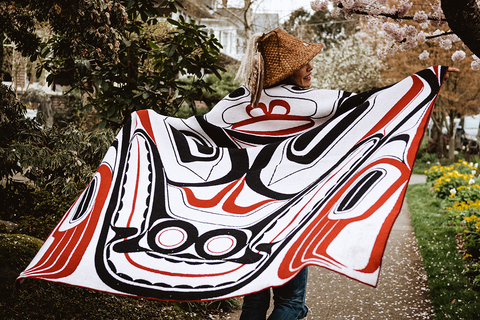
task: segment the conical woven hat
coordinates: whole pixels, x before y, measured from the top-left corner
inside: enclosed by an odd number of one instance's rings
[[[320,43],[316,44],[303,41],[289,34],[280,28],[276,28],[259,39],[259,48],[263,56],[264,62],[264,71],[265,71],[263,87],[267,88],[285,79],[305,65],[315,57],[323,49],[323,44]]]

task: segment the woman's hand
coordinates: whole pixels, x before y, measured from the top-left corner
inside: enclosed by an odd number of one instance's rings
[[[458,68],[448,67],[447,72],[445,76],[444,80],[447,80],[449,76],[450,71],[451,72],[453,72],[457,73],[461,71]]]

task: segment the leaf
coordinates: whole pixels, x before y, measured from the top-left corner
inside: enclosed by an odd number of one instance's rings
[[[112,107],[108,109],[107,114],[107,118],[112,118],[112,116],[116,113],[116,109]]]
[[[98,123],[97,128],[98,129],[103,129],[105,128],[107,123],[105,119],[103,119]]]
[[[177,48],[177,46],[172,44],[167,47],[166,51],[165,51],[168,57],[172,57],[174,54]]]
[[[181,26],[179,22],[173,19],[169,18],[167,18],[167,21],[171,24],[175,25],[176,26]]]
[[[43,71],[43,66],[42,66],[36,70],[36,77],[37,79],[40,78]]]
[[[160,48],[157,44],[151,41],[149,41],[149,44],[151,48],[155,50],[159,50]]]

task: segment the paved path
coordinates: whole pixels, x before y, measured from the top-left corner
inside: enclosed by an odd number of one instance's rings
[[[322,268],[309,266],[309,280],[307,290],[307,304],[311,309],[307,320],[347,319],[351,320],[362,319],[368,320],[373,319],[397,320],[412,319],[433,319],[431,303],[429,299],[429,290],[427,284],[427,280],[410,220],[410,215],[406,201],[402,208],[401,212],[394,225],[388,241],[383,259],[379,283],[376,289]],[[425,183],[425,176],[419,175],[413,175],[409,183]],[[239,320],[240,310],[221,319]]]

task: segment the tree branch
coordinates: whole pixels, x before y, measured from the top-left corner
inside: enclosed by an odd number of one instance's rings
[[[355,9],[350,10],[349,8],[349,13],[368,16],[380,16],[390,18],[396,20],[413,20],[415,16],[406,16],[400,17],[397,11],[395,14],[383,13],[383,12],[376,15],[369,14],[368,12]],[[440,19],[428,17],[427,20],[436,21],[448,22],[447,19]],[[343,5],[340,3],[339,5],[338,3],[338,8],[343,9]]]

